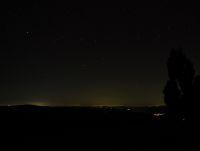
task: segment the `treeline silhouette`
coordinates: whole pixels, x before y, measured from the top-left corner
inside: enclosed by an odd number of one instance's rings
[[[198,102],[200,99],[200,75],[197,75],[192,62],[187,58],[182,49],[173,49],[171,52],[169,57],[167,63],[168,74],[169,78],[164,89],[164,99],[165,103],[167,106],[169,111],[169,115],[174,118],[179,119],[196,119],[196,118],[198,114]]]

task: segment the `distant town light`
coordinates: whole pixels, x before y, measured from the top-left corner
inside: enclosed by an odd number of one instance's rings
[[[155,113],[153,114],[155,117],[159,117],[164,115],[164,113]]]

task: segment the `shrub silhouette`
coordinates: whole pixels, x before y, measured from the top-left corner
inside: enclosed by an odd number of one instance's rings
[[[194,67],[192,63],[185,55],[180,48],[178,51],[173,49],[170,54],[167,64],[169,80],[168,80],[163,92],[164,94],[164,99],[165,103],[168,107],[169,111],[169,113],[171,113],[175,116],[179,114],[183,114],[186,116],[191,116],[196,110],[195,111],[195,107],[197,104],[198,100],[200,100],[200,76],[195,76],[195,71]]]

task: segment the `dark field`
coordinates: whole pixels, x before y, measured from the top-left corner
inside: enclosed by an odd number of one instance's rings
[[[41,149],[46,150],[115,150],[125,150],[159,150],[163,151],[176,149],[177,150],[194,150],[195,144],[195,140],[193,134],[193,130],[191,122],[184,118],[177,120],[173,120],[169,118],[166,109],[163,107],[139,108],[117,107],[112,108],[110,107],[70,107],[66,108],[56,107],[17,106],[13,106],[9,107],[1,107],[0,111],[1,125],[1,146],[6,146],[6,148],[19,148],[29,150],[37,150]]]

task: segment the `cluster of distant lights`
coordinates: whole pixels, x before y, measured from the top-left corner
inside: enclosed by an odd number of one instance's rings
[[[160,117],[166,114],[162,113],[154,113],[153,115],[156,117]]]
[[[93,106],[97,108],[101,108],[112,109],[110,110],[114,109],[119,108],[123,109],[127,111],[131,111],[135,109],[134,108],[130,108],[129,106],[129,108],[122,106]]]
[[[153,113],[153,117],[157,119],[159,119],[166,114],[164,113]],[[117,107],[105,106],[94,106],[97,108],[102,108],[103,110],[103,108],[108,110],[112,110],[116,108]],[[129,111],[129,112],[134,110],[134,108],[129,108],[131,107],[127,108],[122,106],[118,106],[118,107],[127,111]],[[187,119],[184,117],[180,120],[184,121]],[[7,105],[7,107],[11,107],[14,105]],[[38,105],[36,106],[40,106],[42,105]]]

